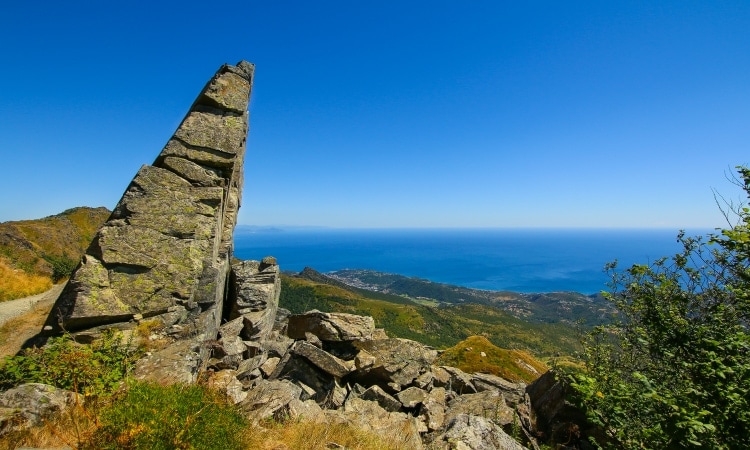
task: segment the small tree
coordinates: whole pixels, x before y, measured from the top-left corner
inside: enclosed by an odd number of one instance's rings
[[[608,438],[608,442],[597,442],[601,446],[620,448],[709,448],[720,449],[745,448],[750,440],[750,294],[750,208],[743,205],[733,209],[738,218],[737,223],[705,238],[678,235],[684,250],[670,258],[662,258],[650,265],[635,265],[621,273],[616,271],[616,263],[609,265],[613,291],[607,295],[619,313],[612,325],[598,327],[585,338],[583,355],[588,371],[572,376],[572,383],[590,419],[602,427]],[[750,199],[750,169],[740,167],[738,183]]]

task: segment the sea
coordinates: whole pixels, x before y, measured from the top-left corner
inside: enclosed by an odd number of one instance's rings
[[[660,257],[673,255],[682,249],[676,238],[679,230],[665,229],[354,229],[238,226],[235,232],[235,255],[241,259],[258,259],[274,255],[283,271],[298,272],[308,266],[323,273],[344,269],[368,269],[478,289],[512,291],[526,293],[573,291],[589,295],[608,290],[609,275],[604,271],[605,264],[617,260],[620,271],[634,264],[650,264]],[[705,235],[714,230],[685,230],[691,236]]]

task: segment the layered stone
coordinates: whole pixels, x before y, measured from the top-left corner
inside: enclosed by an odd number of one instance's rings
[[[235,66],[223,66],[203,89],[175,133],[152,165],[142,167],[130,184],[108,220],[100,229],[48,318],[45,329],[49,332],[64,330],[73,332],[99,326],[163,315],[180,307],[186,312],[179,322],[205,339],[215,337],[224,310],[223,301],[229,272],[233,230],[241,200],[243,166],[248,125],[247,107],[252,86],[254,66],[244,61]],[[206,350],[197,350],[199,354],[196,360],[199,366],[206,356]],[[177,353],[191,360],[181,347]]]

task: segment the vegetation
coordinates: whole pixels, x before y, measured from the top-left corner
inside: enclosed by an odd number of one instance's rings
[[[15,221],[0,223],[0,281],[0,301],[19,298],[43,292],[50,288],[52,282],[56,283],[68,277],[92,240],[97,230],[109,216],[111,212],[104,208],[92,208],[82,207],[67,210],[57,215],[34,220]]]
[[[31,274],[25,272],[19,269],[15,269],[8,263],[7,259],[0,257],[0,302],[18,298],[22,298],[44,292],[52,287],[52,282],[50,278],[46,276]]]
[[[545,364],[537,360],[527,352],[520,350],[509,350],[496,347],[487,338],[480,336],[472,336],[460,342],[455,346],[445,350],[438,359],[437,364],[456,367],[468,373],[482,372],[496,375],[511,381],[520,381],[528,383],[532,381],[548,370]]]
[[[539,355],[552,355],[557,353],[572,354],[580,349],[578,332],[575,326],[564,323],[551,324],[539,323],[530,324],[495,306],[472,303],[434,307],[421,305],[399,296],[395,296],[395,302],[382,299],[385,293],[373,298],[367,290],[350,288],[344,284],[324,283],[320,277],[318,281],[283,275],[280,306],[288,309],[294,313],[299,313],[314,309],[327,312],[342,312],[372,316],[377,327],[384,328],[390,336],[405,338],[440,348],[450,347],[472,335],[483,335],[500,347],[527,350]]]
[[[225,449],[229,450],[246,448],[242,440],[243,432],[247,425],[246,420],[240,413],[215,391],[199,385],[177,385],[163,386],[147,383],[137,382],[130,384],[127,390],[104,407],[99,415],[100,425],[93,434],[89,447],[100,449]]]
[[[613,291],[608,297],[619,312],[619,321],[609,326],[598,327],[586,338],[584,355],[587,371],[570,376],[590,419],[606,432],[608,441],[597,444],[626,449],[657,448],[745,448],[750,437],[750,337],[748,328],[750,324],[750,207],[732,207],[739,219],[735,225],[708,236],[707,240],[679,235],[684,250],[670,258],[663,258],[650,265],[635,265],[622,272],[613,272]],[[750,198],[750,169],[740,167],[740,185]]]
[[[81,393],[87,396],[99,396],[108,394],[124,380],[135,360],[140,356],[140,352],[133,348],[130,342],[125,342],[119,334],[110,329],[91,345],[82,345],[75,342],[71,336],[67,335],[51,339],[47,345],[41,348],[28,348],[19,355],[6,357],[0,369],[0,389],[7,389],[23,383],[37,382],[47,384]]]

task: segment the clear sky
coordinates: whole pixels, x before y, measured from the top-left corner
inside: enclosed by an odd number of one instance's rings
[[[256,64],[240,224],[313,225],[347,227],[714,227],[724,225],[711,188],[736,199],[740,191],[724,179],[736,165],[750,163],[750,1],[393,1],[89,1],[6,1],[0,9],[0,221],[44,217],[78,205],[114,207],[139,167],[152,162],[181,121],[200,89],[222,63],[246,59]]]

